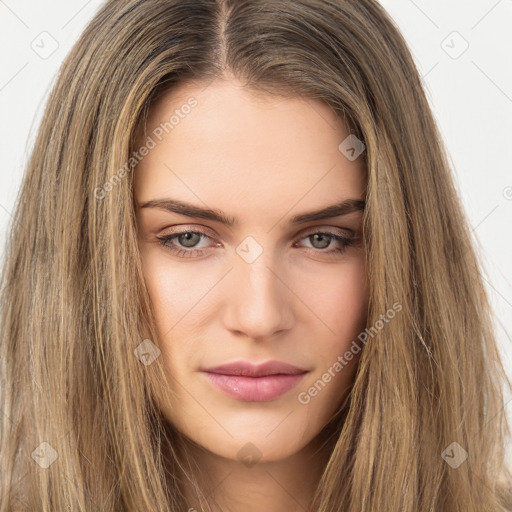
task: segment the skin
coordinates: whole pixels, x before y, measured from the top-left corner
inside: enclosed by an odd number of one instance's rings
[[[190,440],[190,449],[202,470],[204,487],[210,504],[219,510],[248,511],[275,511],[306,510],[329,453],[319,449],[325,426],[347,395],[357,369],[358,354],[305,405],[298,400],[299,393],[308,390],[364,330],[369,300],[364,249],[361,239],[338,254],[324,254],[343,245],[332,238],[317,240],[312,235],[326,229],[340,235],[361,237],[363,212],[291,226],[287,221],[296,214],[320,209],[347,199],[364,199],[366,183],[362,157],[350,162],[337,147],[350,134],[329,107],[318,100],[255,94],[231,77],[210,84],[185,82],[167,92],[151,109],[144,134],[139,134],[138,148],[149,134],[193,96],[199,103],[140,161],[134,175],[137,225],[144,277],[154,307],[162,359],[170,380],[165,385],[174,393],[173,400],[159,403],[167,419]],[[249,402],[229,397],[212,385],[198,369],[246,359],[254,364],[276,359],[309,370],[298,386],[269,402]],[[239,220],[233,228],[203,218],[193,218],[154,207],[139,207],[151,199],[171,198],[220,211]],[[157,237],[199,228],[208,236],[188,235],[166,243],[191,254],[190,258],[178,256],[161,244]],[[236,250],[251,236],[262,253],[250,264]],[[244,445],[258,462],[242,461],[238,452]],[[191,507],[200,508],[190,488],[185,492]],[[203,250],[203,255],[194,254],[194,248]]]

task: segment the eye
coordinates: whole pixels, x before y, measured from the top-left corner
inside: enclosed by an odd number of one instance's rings
[[[200,257],[207,253],[208,245],[204,248],[197,248],[197,244],[204,239],[212,239],[203,230],[187,230],[158,237],[159,243],[178,257],[186,258]],[[337,256],[341,254],[351,245],[357,240],[355,236],[350,237],[335,233],[326,230],[324,231],[314,231],[302,236],[294,242],[294,247],[298,243],[304,240],[309,240],[313,247],[305,247],[309,252],[329,256]],[[328,248],[334,243],[338,244],[338,247]],[[217,248],[222,244],[216,243]]]
[[[201,256],[207,251],[200,249],[196,249],[195,246],[202,238],[210,238],[205,232],[196,230],[189,230],[167,235],[157,237],[161,245],[179,257],[187,258]],[[180,242],[179,247],[174,243],[175,241]]]
[[[315,231],[298,240],[308,240],[313,245],[312,249],[308,248],[306,249],[311,250],[317,254],[332,256],[336,257],[345,252],[346,248],[353,244],[356,240],[355,236],[350,237],[335,233],[325,230],[327,231]],[[338,244],[338,247],[327,249],[333,241]]]

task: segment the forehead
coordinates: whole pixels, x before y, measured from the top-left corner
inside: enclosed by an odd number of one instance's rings
[[[136,167],[134,177],[135,194],[139,202],[171,196],[180,198],[186,201],[222,204],[225,211],[231,211],[228,205],[232,203],[239,214],[242,201],[246,212],[262,215],[264,209],[289,208],[300,201],[302,206],[315,206],[338,201],[340,197],[362,197],[365,187],[365,175],[362,157],[351,161],[340,151],[339,146],[350,133],[328,105],[313,99],[256,94],[236,81],[218,81],[211,83],[184,83],[166,93],[156,101],[150,110],[144,133],[139,133],[135,150],[145,145],[151,147]]]

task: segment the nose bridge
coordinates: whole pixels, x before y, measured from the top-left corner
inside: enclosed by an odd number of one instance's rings
[[[250,236],[241,242],[237,248],[233,272],[231,278],[235,280],[229,300],[230,306],[230,328],[241,331],[252,337],[263,337],[271,334],[277,330],[288,328],[292,317],[292,307],[291,294],[285,285],[286,278],[280,275],[282,271],[274,252],[264,247],[254,238]]]

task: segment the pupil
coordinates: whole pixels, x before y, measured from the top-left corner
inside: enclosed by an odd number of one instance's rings
[[[315,241],[318,241],[318,238],[321,244],[322,240],[323,238],[324,240],[324,245],[318,248],[324,248],[328,246],[329,244],[329,237],[321,234],[316,234],[314,235],[313,236]]]
[[[197,237],[198,235],[194,233],[186,233],[181,235],[185,241],[185,242],[183,245],[187,247],[191,247],[195,245],[196,242],[197,244],[197,240],[195,241],[194,242],[193,237]],[[191,244],[191,240],[192,238],[192,242]]]

